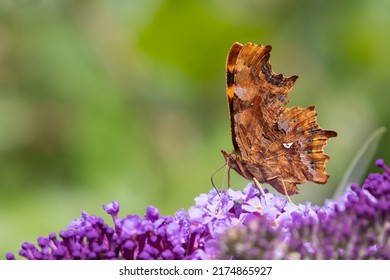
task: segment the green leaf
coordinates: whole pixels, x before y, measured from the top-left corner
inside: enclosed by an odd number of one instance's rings
[[[333,197],[335,199],[339,198],[352,183],[357,182],[361,182],[369,166],[370,165],[380,143],[380,141],[387,130],[385,127],[380,127],[372,133],[359,150],[358,152],[351,162],[342,179],[339,185],[335,191]]]

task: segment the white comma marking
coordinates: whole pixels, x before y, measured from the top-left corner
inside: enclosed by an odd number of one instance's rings
[[[282,144],[284,148],[289,149],[293,144],[293,142],[289,142],[291,143],[284,143]]]

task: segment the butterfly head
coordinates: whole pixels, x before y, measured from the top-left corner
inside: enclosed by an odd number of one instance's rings
[[[232,153],[227,152],[222,150],[223,151],[221,151],[229,168],[231,168],[235,170],[237,170],[238,166],[237,165],[237,157],[238,157],[236,153],[232,152]]]
[[[229,168],[233,169],[234,170],[239,174],[245,178],[250,180],[254,177],[253,176],[247,167],[247,163],[241,156],[238,152],[234,151],[230,153],[222,150],[223,151],[221,151]]]

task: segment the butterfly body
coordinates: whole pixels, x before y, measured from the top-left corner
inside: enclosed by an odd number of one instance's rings
[[[318,125],[316,119],[317,114],[313,105],[306,108],[298,107],[284,107],[290,101],[289,93],[298,76],[287,77],[273,73],[269,61],[271,46],[265,46],[248,43],[244,45],[235,42],[228,54],[226,70],[228,106],[230,115],[232,138],[234,149],[231,153],[222,151],[224,157],[228,166],[247,179],[251,180],[256,179],[261,183],[267,183],[283,194],[290,195],[300,193],[297,185],[309,181],[325,184],[329,176],[325,171],[325,163],[331,158],[323,153],[323,148],[326,144],[328,139],[337,135],[334,131],[321,129]]]

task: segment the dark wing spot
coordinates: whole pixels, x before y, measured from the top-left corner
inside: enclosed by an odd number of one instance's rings
[[[268,96],[268,97],[270,100],[274,99],[276,95],[272,93],[271,92]]]
[[[316,163],[314,161],[310,161],[310,167],[313,169],[317,168],[316,167]]]
[[[258,69],[257,68],[255,65],[252,69],[252,73],[255,74],[256,74]]]
[[[312,143],[313,142],[313,138],[309,137],[307,140],[308,143]]]
[[[283,103],[285,102],[286,98],[287,97],[283,94],[281,94],[278,96],[278,100]]]
[[[285,80],[282,74],[280,74],[275,76],[274,77],[274,84],[280,87],[285,85]]]
[[[265,75],[267,81],[279,87],[283,86],[285,84],[285,80],[282,74],[277,75],[273,75],[271,71],[270,67],[271,66],[267,63],[263,65],[261,69],[263,74]]]
[[[227,86],[229,87],[233,85],[234,83],[234,73],[232,71],[228,70],[227,73]]]
[[[316,134],[316,130],[314,128],[310,127],[308,130],[310,134]]]
[[[266,135],[267,134],[262,133],[262,136],[266,139],[270,141],[272,140]]]
[[[312,149],[310,147],[307,149],[307,152],[310,156],[312,153]]]

